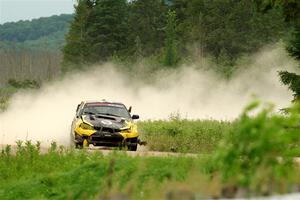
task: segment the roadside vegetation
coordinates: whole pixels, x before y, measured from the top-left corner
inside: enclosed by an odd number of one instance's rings
[[[202,153],[200,154],[212,153],[215,149],[217,145],[224,136],[229,133],[233,127],[233,123],[229,122],[212,120],[193,120],[181,119],[179,115],[175,117],[172,117],[168,120],[146,121],[139,122],[139,128],[142,136],[144,140],[148,142],[147,148],[152,151],[159,151],[189,153]]]
[[[228,78],[239,68],[237,62],[266,46],[282,41],[286,44],[287,50],[292,57],[299,60],[299,14],[300,4],[292,0],[286,1],[257,0],[253,1],[243,0],[236,1],[200,0],[154,0],[150,2],[141,0],[128,1],[124,0],[108,1],[86,0],[78,0],[73,15],[61,15],[0,25],[0,69],[2,73],[0,77],[0,86],[5,87],[6,82],[11,78],[22,81],[28,79],[43,82],[61,76],[63,72],[67,72],[75,70],[86,70],[91,66],[107,62],[119,62],[124,69],[136,73],[140,66],[146,63],[145,68],[146,74],[167,68],[174,68],[190,63],[195,63],[199,68],[203,67],[202,58],[208,58],[215,63],[212,69]],[[294,73],[284,71],[279,73],[283,83],[287,85],[295,93],[295,100],[299,95],[299,76]],[[111,13],[116,13],[112,17]]]
[[[216,145],[215,150],[203,155],[199,154],[191,157],[183,155],[172,157],[131,157],[122,152],[114,152],[105,156],[98,152],[88,152],[84,150],[77,151],[60,147],[53,143],[49,149],[41,149],[40,143],[34,144],[28,141],[24,144],[18,141],[16,149],[12,150],[10,146],[5,146],[0,155],[0,199],[22,199],[26,198],[41,199],[107,199],[111,198],[132,199],[180,199],[197,198],[221,198],[266,196],[276,194],[281,194],[300,191],[300,163],[295,161],[295,157],[300,155],[299,114],[299,106],[294,106],[287,115],[273,114],[270,106],[259,107],[259,103],[255,102],[247,107],[241,116]],[[261,109],[259,113],[254,116],[249,113],[257,109]]]

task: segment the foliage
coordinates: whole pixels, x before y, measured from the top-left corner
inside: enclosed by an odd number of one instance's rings
[[[24,144],[18,142],[15,156],[12,152],[11,145],[4,148],[0,154],[0,199],[22,199],[26,198],[39,199],[98,199],[106,196],[117,190],[128,195],[132,199],[146,199],[165,182],[179,181],[182,182],[187,178],[190,171],[196,163],[192,158],[176,157],[163,158],[147,157],[129,157],[121,153],[113,153],[107,156],[103,156],[100,152],[90,153],[83,150],[81,151],[68,150],[57,146],[54,142],[47,153],[39,144],[35,145],[29,141]]]
[[[271,114],[271,107],[267,107],[254,116],[249,114],[259,105],[256,101],[246,109],[229,134],[225,135],[218,148],[214,153],[212,167],[214,171],[218,172],[226,184],[234,184],[248,189],[253,193],[269,194],[275,192],[288,192],[292,183],[296,182],[295,175],[298,167],[293,160],[293,158],[300,155],[300,146],[299,123],[300,119],[299,110],[299,105],[297,105],[291,110],[290,114],[286,116],[275,114]]]
[[[67,43],[64,51],[65,63],[75,64],[70,69],[79,67],[77,65],[81,60],[92,64],[109,60],[111,58],[117,57],[121,60],[130,61],[137,61],[136,56],[137,52],[145,57],[160,57],[164,64],[174,66],[180,57],[188,57],[195,53],[190,51],[190,46],[200,50],[202,56],[213,56],[220,65],[229,71],[239,57],[256,51],[263,46],[269,43],[277,42],[283,35],[288,26],[284,22],[284,18],[280,9],[271,10],[263,14],[256,11],[256,7],[253,2],[246,0],[233,1],[203,0],[183,0],[163,1],[159,0],[149,1],[138,0],[132,1],[126,1],[122,0],[114,1],[92,1],[91,5],[90,12],[83,12],[79,8],[82,5],[91,2],[87,0],[80,0],[76,10],[75,19],[67,37]],[[80,26],[75,27],[74,24],[78,24],[78,19],[82,19],[80,24],[84,25],[83,40],[78,38],[81,32]],[[84,41],[81,49],[76,42]],[[142,51],[136,48],[142,47]],[[137,47],[137,37],[139,42]]]
[[[165,29],[166,33],[165,46],[164,65],[169,66],[174,66],[177,62],[177,54],[176,35],[176,12],[174,11],[169,11],[167,15],[167,25]]]
[[[128,50],[128,54],[131,54],[133,48],[135,52],[135,50],[136,38],[139,37],[140,39],[143,52],[143,56],[148,57],[157,54],[164,45],[164,32],[163,28],[166,24],[166,18],[167,6],[163,4],[163,1],[159,0],[146,1],[136,0],[130,2],[128,6],[129,6],[129,17],[128,22],[129,30],[128,37],[129,43]]]
[[[76,64],[78,65],[86,63],[87,55],[89,52],[89,48],[87,38],[87,33],[88,19],[90,15],[91,11],[91,6],[90,1],[84,0],[79,0],[77,6],[75,6],[75,15],[70,27],[68,34],[66,37],[66,44],[63,49],[63,63],[62,70],[64,71],[68,71],[70,66],[68,65],[71,64]]]
[[[300,75],[293,73],[285,71],[281,71],[280,73],[279,71],[279,75],[283,84],[287,85],[290,90],[294,93],[294,100],[299,100],[300,98]],[[298,62],[300,68],[300,20],[296,26],[295,26],[287,43],[287,50],[291,56],[295,58]]]
[[[300,75],[294,74],[296,73],[291,73],[286,71],[282,71],[278,73],[280,74],[279,75],[283,84],[288,85],[289,89],[294,92],[294,96],[295,100],[300,98]]]
[[[22,21],[6,23],[0,26],[0,42],[7,42],[9,45],[18,46],[21,48],[49,49],[57,51],[57,50],[64,42],[64,36],[67,32],[69,25],[73,18],[73,15],[67,14],[63,14],[58,16],[55,15],[50,17],[44,17],[37,19]]]
[[[144,136],[155,136],[166,135],[184,140],[184,136],[192,138],[186,142],[181,142],[180,145],[192,146],[196,143],[209,149],[212,145],[207,145],[198,138],[214,143],[219,143],[209,155],[193,156],[156,157],[142,156],[131,157],[122,152],[113,152],[105,156],[97,151],[91,151],[67,149],[52,142],[51,148],[44,148],[41,143],[33,144],[29,141],[24,142],[18,141],[16,146],[5,146],[0,153],[0,199],[22,199],[26,198],[39,199],[87,199],[112,198],[115,194],[122,195],[128,199],[158,199],[168,194],[168,190],[178,192],[182,187],[189,188],[182,193],[190,192],[192,196],[199,194],[205,198],[216,198],[229,197],[226,191],[230,190],[234,197],[237,191],[243,189],[243,197],[262,195],[270,195],[274,193],[287,193],[300,186],[298,178],[300,174],[300,166],[293,161],[294,157],[300,155],[299,116],[300,104],[293,107],[288,115],[273,114],[269,106],[254,115],[253,112],[258,105],[256,102],[247,107],[239,119],[233,124],[210,121],[193,121],[183,120],[177,115],[171,116],[170,121],[140,122]],[[152,140],[152,142],[169,142]],[[221,131],[226,132],[221,135]]]
[[[32,89],[36,89],[40,87],[40,85],[37,81],[33,80],[29,80],[27,79],[23,81],[19,81],[14,79],[9,79],[8,81],[8,85],[13,87],[17,89],[26,89],[30,88]]]
[[[143,56],[143,52],[140,38],[138,35],[135,40],[135,47],[134,58],[136,62],[142,61],[141,60]]]
[[[289,39],[287,49],[290,55],[299,61],[300,61],[300,21],[299,23],[292,31],[291,37]]]
[[[253,0],[257,5],[259,10],[263,12],[265,12],[275,7],[279,7],[283,9],[284,10],[285,20],[287,21],[291,21],[300,20],[300,12],[299,14],[300,6],[300,2],[296,0]]]
[[[0,87],[0,112],[6,111],[5,110],[7,107],[9,103],[9,99],[17,90],[16,88],[7,86],[5,87]]]
[[[68,25],[71,20],[72,20],[73,16],[67,14],[63,14],[58,16],[55,15],[51,17],[44,17],[37,19],[15,22],[6,23],[2,25],[0,25],[0,40],[4,41],[8,41],[23,42],[27,40],[34,40],[44,36],[49,35],[56,32],[67,29],[69,25]]]
[[[91,12],[90,26],[88,28],[88,37],[89,43],[91,50],[90,59],[93,63],[101,61],[106,61],[110,57],[116,55],[120,55],[120,52],[127,47],[128,23],[128,15],[127,0],[104,1],[100,0],[95,2],[95,5]]]
[[[162,120],[152,121],[147,121],[139,122],[140,131],[143,137],[147,141],[149,150],[160,151],[171,151],[187,153],[209,153],[213,152],[216,146],[223,137],[231,130],[232,126],[230,122],[217,121],[213,120],[192,120],[182,119],[179,117],[172,117],[167,121]]]
[[[181,27],[181,32],[185,35],[183,38],[185,43],[189,43],[192,44],[196,42],[197,46],[202,50],[202,55],[212,55],[217,59],[218,63],[223,63],[223,58],[226,57],[225,64],[228,62],[227,67],[232,66],[237,58],[241,55],[254,52],[266,44],[276,42],[282,35],[282,31],[285,29],[280,10],[273,10],[264,15],[256,12],[255,10],[255,6],[251,1],[245,0],[233,1],[227,0],[223,1],[215,0],[189,0],[184,10],[185,14],[185,18]]]
[[[297,74],[285,71],[282,71],[278,73],[280,77],[282,82],[283,83],[288,86],[290,90],[294,93],[294,99],[300,99],[300,75],[297,75]],[[295,58],[299,63],[299,68],[300,66],[300,22],[298,22],[299,24],[294,28],[296,29],[292,32],[292,36],[290,39],[288,43],[287,50],[291,56]]]
[[[290,0],[254,0],[257,6],[259,11],[265,12],[271,9],[279,8],[283,10],[283,14],[286,22],[292,27],[291,34],[290,38],[288,38],[287,46],[287,50],[291,56],[295,58],[296,60],[300,61],[300,11],[299,13],[300,7],[300,1]],[[283,71],[278,73],[283,83],[288,86],[290,90],[294,92],[294,96],[295,100],[300,99],[300,76],[294,73],[287,72]]]
[[[66,44],[63,51],[64,55],[64,71],[68,71],[70,67],[82,67],[84,63],[95,63],[106,60],[114,56],[118,56],[127,46],[127,34],[128,36],[127,27],[127,5],[126,0],[104,1],[100,0],[95,2],[87,0],[79,0],[76,9],[75,17],[66,39]]]
[[[8,105],[8,98],[4,97],[0,97],[0,112],[4,111],[7,107]]]

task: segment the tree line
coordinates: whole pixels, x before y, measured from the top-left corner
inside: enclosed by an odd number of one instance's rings
[[[16,22],[10,22],[0,25],[0,41],[23,42],[29,40],[36,40],[42,37],[44,37],[60,31],[67,31],[69,27],[69,23],[73,20],[73,16],[69,14],[63,14],[58,16],[56,15],[49,17],[43,17],[38,19],[28,20],[23,20]]]
[[[63,49],[63,70],[66,71],[78,68],[83,68],[89,64],[101,63],[117,57],[119,59],[134,62],[139,59],[153,57],[166,66],[176,66],[180,59],[190,57],[196,49],[199,57],[210,56],[220,65],[224,65],[230,69],[239,57],[256,51],[264,45],[275,42],[286,36],[286,30],[291,26],[284,21],[284,11],[280,8],[270,9],[264,12],[259,12],[257,4],[253,1],[245,0],[151,0],[135,0],[131,1],[123,0],[78,0],[75,10],[75,15],[66,39],[66,44]]]
[[[69,25],[73,18],[73,15],[67,14],[68,15],[63,14],[58,16],[45,17],[37,19],[7,23],[0,25],[0,87],[10,85],[8,80],[14,80],[19,81],[21,85],[25,85],[29,83],[27,80],[40,83],[51,79],[60,73],[61,52],[60,50],[63,45],[65,40],[64,38],[69,29]]]
[[[260,12],[264,13],[269,10],[278,8],[282,9],[285,23],[289,25],[291,30],[288,38],[286,42],[286,48],[288,52],[294,59],[298,61],[299,67],[300,69],[300,1],[288,0],[254,0],[260,11]],[[286,71],[280,71],[279,75],[283,84],[287,85],[289,89],[293,92],[294,98],[293,102],[300,102],[300,75]]]

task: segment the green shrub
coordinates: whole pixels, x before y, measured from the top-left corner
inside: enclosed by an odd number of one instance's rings
[[[121,152],[114,152],[104,157],[100,152],[88,152],[84,150],[75,151],[75,150],[58,147],[56,143],[52,143],[48,151],[41,154],[40,143],[34,144],[29,142],[18,142],[15,150],[11,150],[11,145],[4,148],[0,155],[0,199],[97,199],[115,191],[121,192],[131,197],[130,199],[148,199],[164,182],[171,182],[175,181],[184,182],[190,173],[191,169],[195,168],[196,163],[193,158],[177,157],[130,157]]]
[[[17,89],[36,89],[40,87],[40,84],[35,80],[31,80],[27,79],[23,81],[19,81],[14,79],[9,79],[7,83],[8,83],[8,85]]]
[[[8,99],[3,97],[1,98],[0,96],[0,112],[5,110],[8,105]]]
[[[297,177],[299,177],[299,165],[296,165],[293,159],[300,155],[299,147],[300,143],[299,125],[300,125],[299,105],[296,105],[287,116],[272,113],[271,105],[264,109],[254,116],[249,114],[258,107],[259,103],[253,103],[246,109],[229,134],[225,135],[217,149],[214,153],[211,165],[213,172],[219,173],[224,183],[246,188],[252,193],[267,194],[274,192],[290,192],[292,185],[298,182]]]

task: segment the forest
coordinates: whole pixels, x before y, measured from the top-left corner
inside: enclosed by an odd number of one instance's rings
[[[69,28],[69,24],[72,20],[74,16],[67,14],[63,14],[59,16],[55,15],[51,17],[43,17],[38,19],[34,19],[30,21],[28,20],[23,20],[16,22],[11,22],[0,25],[0,41],[4,42],[4,41],[8,42],[23,43],[27,41],[31,41],[38,40],[42,38],[49,37],[47,40],[50,41],[54,39],[52,35],[58,35],[60,32],[60,38],[56,38],[57,41],[64,37],[64,33],[68,33],[67,32]]]
[[[299,2],[291,0],[287,1],[235,0],[214,1],[206,0],[153,0],[149,1],[137,0],[132,1],[122,0],[109,1],[103,0],[78,0],[74,7],[75,14],[71,15],[63,14],[59,16],[45,17],[28,21],[11,22],[0,25],[0,68],[1,72],[0,85],[5,86],[9,85],[9,80],[22,81],[28,80],[43,83],[71,71],[85,69],[91,66],[107,62],[113,62],[121,64],[123,69],[135,71],[142,62],[148,73],[163,69],[176,68],[186,63],[195,63],[201,68],[203,59],[210,59],[214,64],[211,69],[229,79],[234,72],[239,69],[237,63],[266,46],[278,43],[283,44],[290,55],[297,60],[300,60]],[[279,72],[282,82],[293,91],[296,100],[300,94],[300,79],[297,74],[284,71]]]
[[[66,70],[68,70],[68,64],[80,67],[81,64],[91,64],[104,62],[116,57],[122,60],[136,61],[141,58],[151,58],[161,62],[168,66],[174,66],[179,63],[195,56],[204,57],[211,56],[220,66],[224,66],[229,71],[239,57],[255,52],[265,45],[277,42],[281,39],[288,39],[287,29],[292,26],[284,22],[283,11],[279,8],[269,10],[265,12],[259,12],[256,4],[248,0],[232,1],[183,0],[165,1],[158,0],[150,1],[129,1],[124,0],[110,1],[88,1],[84,0],[77,3],[75,16],[66,39],[66,45],[63,50],[64,58],[63,62]],[[166,54],[171,54],[168,59]]]
[[[23,81],[27,79],[34,80],[40,82],[46,81],[59,74],[61,58],[61,49],[65,40],[64,38],[69,29],[70,22],[72,21],[73,17],[72,15],[63,14],[59,16],[45,17],[37,19],[7,23],[0,25],[0,69],[1,73],[0,78],[0,86],[4,86],[8,83],[9,79],[14,79],[19,81]]]
[[[270,44],[281,42],[285,43],[292,56],[299,57],[299,11],[299,3],[290,0],[287,4],[270,1],[226,0],[222,1],[196,0],[156,0],[148,1],[136,0],[132,1],[120,0],[113,1],[91,0],[79,0],[75,6],[75,14],[46,17],[29,21],[22,21],[0,25],[0,58],[4,61],[1,67],[10,65],[8,75],[16,79],[35,79],[39,81],[46,80],[63,72],[84,68],[88,66],[114,60],[126,64],[129,69],[133,64],[142,61],[154,63],[156,69],[167,67],[173,68],[187,62],[195,62],[202,58],[209,58],[219,66],[215,70],[229,76],[236,68],[235,64],[240,59],[249,55]],[[32,75],[33,70],[39,74],[38,69],[31,70],[36,66],[49,72],[45,75]],[[14,68],[20,67],[20,62],[23,69],[23,76],[16,75]],[[36,57],[43,60],[37,63],[28,61]],[[7,80],[1,77],[0,84],[4,85]],[[39,63],[44,63],[42,67]]]

